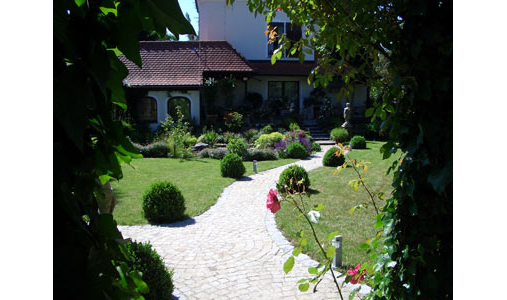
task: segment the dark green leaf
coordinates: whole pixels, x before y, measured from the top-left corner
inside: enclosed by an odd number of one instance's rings
[[[139,51],[140,51],[138,37],[139,32],[142,30],[141,17],[139,14],[139,9],[138,2],[121,2],[118,8],[118,29],[115,36],[117,44],[117,48],[131,61],[140,67],[142,67],[142,63]]]
[[[184,16],[178,4],[177,0],[148,0],[142,1],[142,5],[146,4],[148,10],[153,18],[153,23],[156,31],[162,36],[166,34],[166,27],[178,38],[180,34],[196,34],[192,26]]]
[[[54,97],[54,112],[55,116],[69,137],[74,143],[78,149],[83,150],[84,137],[83,135],[88,123],[86,114],[87,110],[86,105],[90,98],[94,98],[89,86],[87,83],[87,78],[77,66],[70,66],[63,71],[60,76],[55,78],[54,85],[55,90]]]
[[[104,236],[110,239],[115,239],[120,238],[122,237],[119,231],[118,231],[116,222],[114,220],[113,215],[109,214],[101,214],[100,217],[100,226],[99,224],[100,231],[103,235]]]
[[[365,117],[371,117],[373,115],[374,109],[375,108],[368,108],[365,112]]]

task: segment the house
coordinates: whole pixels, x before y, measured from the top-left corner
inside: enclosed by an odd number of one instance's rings
[[[272,66],[270,61],[273,51],[278,48],[277,42],[269,43],[265,32],[268,25],[263,16],[256,16],[249,11],[245,0],[238,0],[228,8],[223,0],[196,0],[196,6],[199,13],[199,40],[182,42],[168,41],[140,41],[140,54],[144,65],[141,69],[123,57],[122,60],[130,71],[124,83],[128,90],[140,92],[133,104],[133,113],[136,120],[148,122],[152,128],[165,119],[167,114],[173,114],[176,106],[180,106],[184,114],[199,124],[211,113],[211,105],[218,107],[220,111],[240,107],[251,92],[256,94],[260,105],[264,105],[270,101],[276,101],[275,106],[283,104],[280,114],[299,114],[303,120],[315,117],[304,105],[304,100],[314,88],[307,83],[307,77],[316,65],[314,54],[306,54],[304,63],[300,64],[297,54],[292,56],[288,53],[283,53],[283,57]],[[209,78],[221,78],[227,80],[232,88],[228,96],[212,99],[213,103],[206,102],[205,91]],[[290,20],[280,11],[270,25],[275,28],[278,34],[285,33],[289,37],[297,41],[301,36],[303,29],[296,25],[291,25]],[[352,103],[364,104],[367,94],[366,86],[357,86]]]

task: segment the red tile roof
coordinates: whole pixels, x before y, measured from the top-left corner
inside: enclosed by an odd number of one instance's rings
[[[143,86],[152,87],[183,86],[187,87],[192,86],[202,86],[203,72],[241,72],[250,73],[254,71],[249,62],[245,59],[226,41],[187,41],[183,42],[163,41],[142,41],[140,44],[140,53],[143,64],[141,68],[128,60],[123,56],[119,57],[121,61],[124,62],[129,71],[128,75],[125,82],[128,86],[137,87]]]

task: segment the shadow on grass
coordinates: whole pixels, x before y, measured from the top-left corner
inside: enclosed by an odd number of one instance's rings
[[[208,162],[202,159],[198,158],[180,158],[179,162],[181,163],[186,162],[194,161],[195,162],[208,163]]]
[[[306,191],[309,195],[313,195],[320,194],[320,191],[312,188],[308,188]]]

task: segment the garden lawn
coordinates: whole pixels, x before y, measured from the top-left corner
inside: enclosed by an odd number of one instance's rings
[[[133,160],[131,164],[134,168],[126,164],[122,165],[124,177],[120,182],[113,182],[112,187],[117,200],[117,204],[114,211],[115,220],[121,225],[148,224],[142,213],[142,197],[145,191],[156,181],[168,180],[176,184],[181,191],[185,199],[186,213],[190,218],[201,214],[208,210],[215,203],[225,187],[232,183],[236,179],[220,177],[220,161],[213,159],[189,159],[185,160],[169,158],[145,158]],[[258,161],[258,172],[260,172],[298,161],[297,159],[282,159],[274,161]],[[244,162],[246,169],[246,176],[253,174],[253,162]]]
[[[360,187],[356,193],[348,184],[350,180],[358,178],[352,167],[347,168],[333,177],[336,167],[322,167],[309,172],[311,198],[304,198],[312,205],[323,203],[326,207],[321,213],[321,218],[318,224],[313,225],[322,244],[329,233],[336,231],[343,236],[343,254],[342,258],[344,269],[349,268],[363,262],[373,263],[364,250],[359,249],[359,245],[374,236],[376,232],[374,229],[376,213],[364,189]],[[400,156],[400,151],[387,160],[383,160],[379,150],[383,142],[377,142],[367,141],[367,149],[350,151],[349,155],[351,159],[370,161],[367,172],[363,173],[368,188],[375,190],[382,188],[387,197],[391,191],[392,173],[385,177],[385,172],[392,162]],[[276,223],[286,237],[294,245],[299,245],[297,241],[299,230],[304,229],[308,242],[308,246],[303,248],[303,252],[317,260],[322,261],[324,257],[319,250],[317,245],[313,239],[309,225],[304,220],[295,226],[295,220],[299,214],[291,203],[282,202],[282,209],[276,213]],[[370,204],[367,209],[356,211],[351,216],[348,211],[356,205],[366,201]],[[385,203],[381,201],[376,203],[380,209]]]

